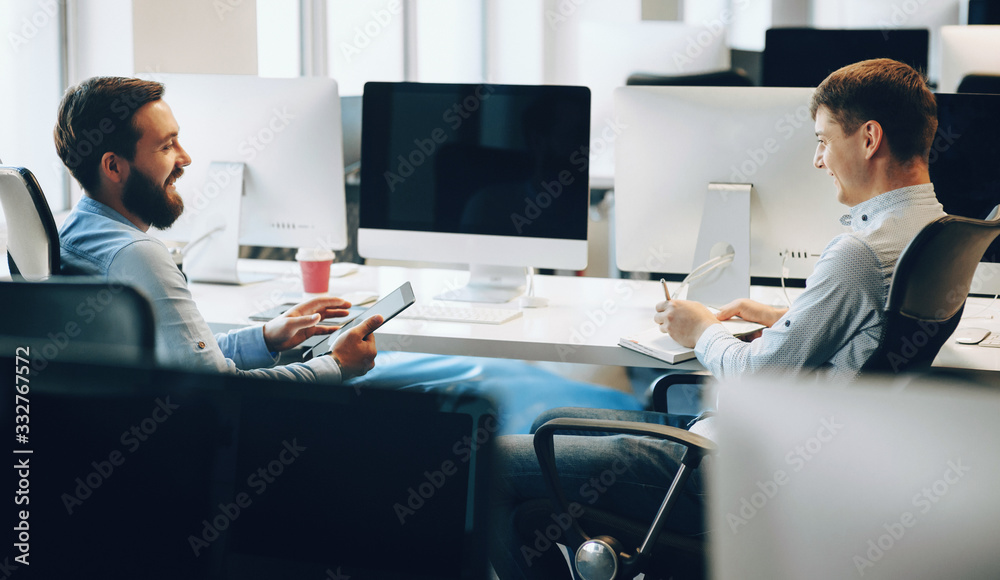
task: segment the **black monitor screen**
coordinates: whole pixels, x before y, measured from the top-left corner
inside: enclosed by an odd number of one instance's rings
[[[1000,169],[997,162],[1000,157],[1000,95],[972,94],[943,94],[937,94],[939,128],[929,155],[930,176],[937,196],[947,213],[972,218],[985,219],[1000,202]],[[983,262],[1000,262],[1000,241],[995,241],[983,257]]]
[[[889,58],[904,62],[925,73],[928,67],[929,33],[927,29],[854,29],[774,28],[767,30],[763,60],[763,86],[816,87],[832,72],[844,66],[863,60],[878,58]]]
[[[461,233],[580,240],[586,240],[589,199],[589,156],[590,92],[586,87],[400,83],[369,83],[364,87],[360,221],[361,228],[447,233]]]

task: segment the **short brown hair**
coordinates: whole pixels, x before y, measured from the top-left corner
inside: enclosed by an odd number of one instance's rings
[[[93,192],[98,184],[98,165],[105,152],[111,151],[131,161],[134,157],[137,143],[142,134],[134,123],[134,113],[144,105],[160,99],[165,89],[161,83],[133,78],[115,77],[93,77],[67,89],[59,107],[54,134],[56,150],[62,161],[85,190]]]
[[[922,75],[907,64],[886,58],[863,61],[844,67],[830,74],[814,92],[810,106],[813,120],[819,107],[825,107],[847,135],[851,135],[864,123],[870,120],[877,121],[882,127],[892,155],[900,162],[906,162],[919,158],[926,161],[937,129],[937,113],[936,100]]]

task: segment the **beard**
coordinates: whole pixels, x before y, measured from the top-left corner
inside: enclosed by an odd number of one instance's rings
[[[147,175],[134,166],[124,186],[122,201],[123,206],[143,221],[158,229],[167,229],[177,220],[184,210],[184,204],[182,199],[178,194],[167,192],[165,184],[157,184]],[[183,168],[177,168],[171,174],[168,182],[176,181],[183,173]]]

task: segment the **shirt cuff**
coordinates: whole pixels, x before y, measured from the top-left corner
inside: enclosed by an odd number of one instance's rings
[[[229,338],[235,347],[231,357],[237,364],[238,368],[244,369],[267,368],[274,366],[278,360],[281,353],[272,353],[268,350],[264,337],[263,326],[251,326],[229,332]]]
[[[342,372],[336,360],[333,356],[327,354],[315,357],[304,363],[310,367],[323,382],[333,384],[341,384],[343,380]]]
[[[731,339],[738,340],[720,323],[710,325],[699,338],[695,346],[695,354],[698,359],[704,365],[707,356],[713,345],[719,341],[727,337]]]

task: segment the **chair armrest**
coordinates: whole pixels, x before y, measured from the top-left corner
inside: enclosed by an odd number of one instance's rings
[[[716,453],[717,447],[714,442],[704,437],[683,429],[657,424],[628,421],[567,418],[557,418],[549,421],[540,426],[536,431],[534,439],[536,454],[541,446],[553,449],[554,456],[553,436],[556,431],[597,431],[609,433],[649,436],[674,442],[698,451],[703,455]]]
[[[708,379],[713,377],[707,371],[703,373],[679,373],[663,375],[655,380],[650,388],[650,402],[652,410],[663,413],[669,413],[667,394],[670,388],[678,384],[697,385],[703,384]]]
[[[557,510],[569,514],[569,505],[563,492],[558,483],[558,474],[555,461],[554,438],[555,431],[597,431],[608,433],[648,436],[684,445],[686,449],[681,460],[681,468],[675,478],[672,489],[683,483],[689,470],[697,468],[703,456],[716,453],[717,447],[715,443],[704,437],[679,428],[648,423],[624,421],[565,418],[558,418],[546,422],[536,430],[533,440],[534,447],[544,480]],[[570,527],[579,543],[586,542],[589,538],[574,518]]]

